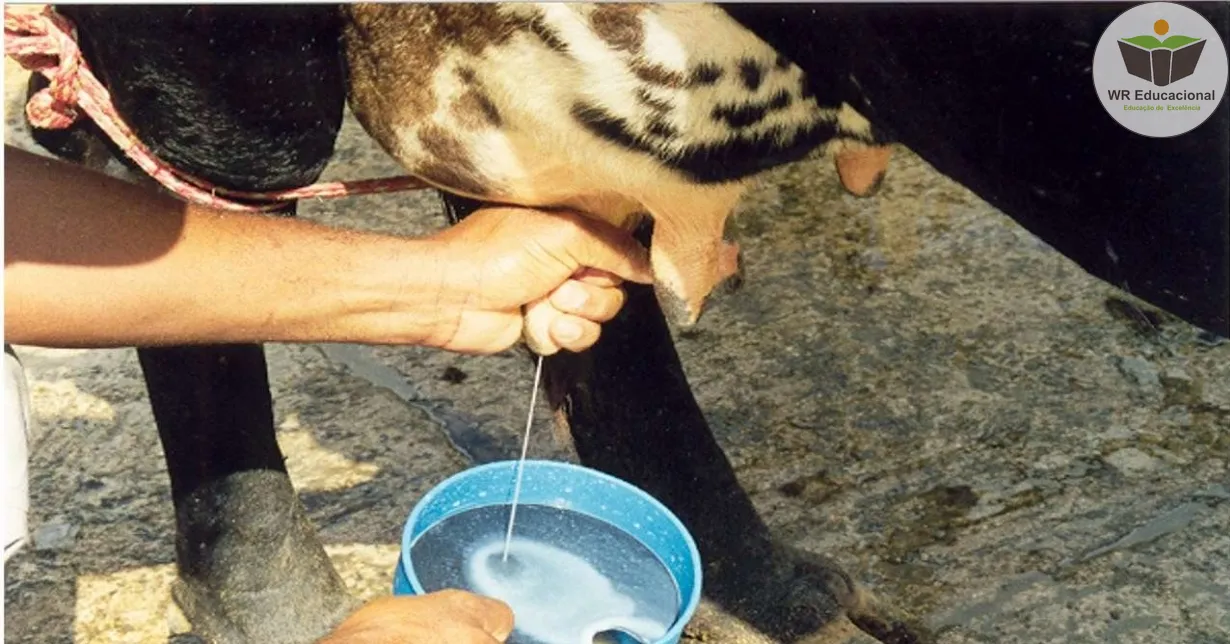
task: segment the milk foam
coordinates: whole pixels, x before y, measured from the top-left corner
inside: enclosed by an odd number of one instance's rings
[[[515,566],[500,566],[503,549],[503,540],[494,540],[475,549],[467,560],[464,573],[469,587],[475,592],[502,600],[513,609],[517,630],[546,644],[591,644],[598,633],[614,629],[626,631],[648,641],[658,640],[670,627],[655,620],[635,615],[636,603],[633,598],[616,590],[612,582],[582,558],[537,540],[514,537],[509,546],[509,560],[516,559]]]

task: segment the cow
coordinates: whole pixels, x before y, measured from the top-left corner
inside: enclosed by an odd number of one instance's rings
[[[952,5],[907,3],[891,7],[867,5],[779,5],[768,11],[755,5],[726,5],[728,13],[809,72],[827,67],[841,72],[812,78],[830,85],[815,91],[840,97],[873,123],[882,139],[896,141],[1009,216],[1095,276],[1221,337],[1230,336],[1230,268],[1227,161],[1229,103],[1222,100],[1208,120],[1191,132],[1166,139],[1137,135],[1115,122],[1101,105],[1092,77],[1093,50],[1108,25],[1133,4],[1115,3],[974,4]],[[1228,13],[1223,3],[1197,3],[1189,7],[1208,20],[1226,41]]]
[[[210,6],[146,7],[66,6],[60,10],[78,25],[84,56],[111,92],[117,110],[158,156],[191,175],[236,190],[268,190],[311,184],[329,160],[348,96],[366,130],[408,169],[443,190],[446,214],[455,222],[486,201],[578,209],[638,230],[653,256],[657,287],[627,285],[627,304],[591,351],[548,357],[544,385],[583,463],[630,481],[659,498],[685,522],[701,547],[707,597],[772,638],[841,637],[849,621],[884,642],[916,641],[917,631],[864,591],[832,561],[788,550],[775,543],[738,482],[691,392],[671,339],[670,323],[695,324],[709,291],[734,271],[736,249],[723,239],[722,227],[740,193],[758,173],[821,149],[836,156],[844,184],[866,195],[883,174],[885,144],[902,143],[1096,273],[1131,291],[1176,294],[1160,303],[1223,334],[1226,255],[1210,242],[1226,236],[1224,219],[1193,216],[1181,227],[1146,222],[1165,186],[1183,186],[1193,204],[1226,204],[1225,157],[1185,181],[1164,162],[1226,146],[1226,105],[1198,132],[1153,148],[1108,121],[1087,79],[1088,48],[1123,6],[972,7],[695,5],[643,6],[528,5],[350,6]],[[276,442],[263,352],[255,345],[138,349],[171,479],[179,577],[173,593],[198,634],[211,641],[309,642],[353,607],[296,498]],[[36,131],[38,143],[63,157],[96,165],[120,154],[85,121],[68,131]],[[1178,239],[1201,250],[1191,262],[1141,250]],[[1061,91],[1022,101],[1041,69]],[[570,145],[583,155],[583,172],[551,164]],[[1145,166],[1158,178],[1132,188],[1128,183]],[[1221,27],[1226,24],[1225,8],[1203,8]],[[1104,162],[1104,156],[1142,162],[1130,168]],[[1191,301],[1202,288],[1215,295],[1208,305]],[[1149,242],[1116,215],[1157,236]],[[521,57],[503,63],[496,52]]]

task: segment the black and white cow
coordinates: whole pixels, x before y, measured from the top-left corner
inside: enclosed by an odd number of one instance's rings
[[[1194,212],[1182,222],[1146,222],[1166,185],[1225,216],[1225,155],[1186,183],[1166,171],[1165,159],[1226,149],[1226,106],[1198,131],[1157,148],[1108,121],[1086,76],[1093,42],[1124,6],[997,6],[551,5],[212,6],[67,6],[61,10],[77,23],[89,63],[111,90],[119,112],[159,156],[192,174],[233,189],[260,190],[314,182],[331,154],[347,95],[367,131],[407,168],[445,191],[450,217],[462,217],[482,201],[573,207],[630,227],[645,216],[660,291],[630,284],[626,307],[592,350],[548,359],[546,385],[583,462],[630,481],[657,496],[686,522],[702,548],[708,597],[765,633],[782,640],[839,641],[848,618],[883,641],[915,641],[908,628],[887,618],[835,565],[778,549],[738,482],[692,395],[672,343],[664,308],[676,321],[694,322],[709,291],[733,270],[734,249],[722,240],[722,224],[756,172],[800,158],[820,145],[846,155],[893,140],[904,144],[1096,272],[1127,288],[1147,290],[1162,266],[1186,291],[1158,302],[1224,333],[1225,312],[1181,301],[1204,288],[1224,302],[1226,255],[1206,240],[1225,236],[1226,222]],[[258,345],[138,349],[169,468],[177,520],[178,599],[199,634],[213,641],[303,642],[321,633],[352,606],[294,494],[276,442],[263,353]],[[106,149],[87,123],[69,132],[38,132],[40,143],[68,158],[97,160]],[[1123,265],[1135,250],[1180,241],[1200,250],[1199,259]],[[1026,102],[1037,75],[1049,78],[1048,92]],[[1224,27],[1223,7],[1204,10]],[[1119,261],[1106,272],[1107,247]]]

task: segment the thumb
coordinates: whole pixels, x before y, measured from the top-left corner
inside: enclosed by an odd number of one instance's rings
[[[474,625],[501,642],[505,641],[514,630],[514,616],[510,607],[502,601],[484,596],[456,590],[446,590],[441,592],[447,602],[451,603],[456,613],[468,615]]]
[[[578,215],[574,220],[578,234],[576,239],[572,241],[567,250],[574,260],[582,266],[612,273],[625,280],[645,284],[652,284],[653,278],[648,251],[628,233],[605,222]]]

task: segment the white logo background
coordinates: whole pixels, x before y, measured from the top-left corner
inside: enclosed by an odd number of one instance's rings
[[[1179,5],[1166,2],[1155,2],[1137,6],[1125,11],[1108,26],[1095,49],[1092,70],[1094,84],[1100,100],[1112,118],[1128,129],[1142,135],[1159,138],[1176,136],[1191,131],[1213,115],[1227,88],[1228,66],[1226,48],[1215,28],[1195,11]],[[1166,20],[1170,30],[1160,40],[1173,35],[1181,35],[1205,39],[1206,43],[1194,73],[1186,78],[1160,87],[1128,73],[1119,49],[1118,40],[1143,35],[1157,36],[1153,26],[1157,20]],[[1157,92],[1214,92],[1214,100],[1168,100],[1136,101],[1134,96],[1137,89]],[[1108,91],[1129,89],[1133,97],[1128,100],[1111,100]],[[1167,105],[1199,105],[1200,111],[1166,111]],[[1127,111],[1125,105],[1162,107],[1160,111]]]

